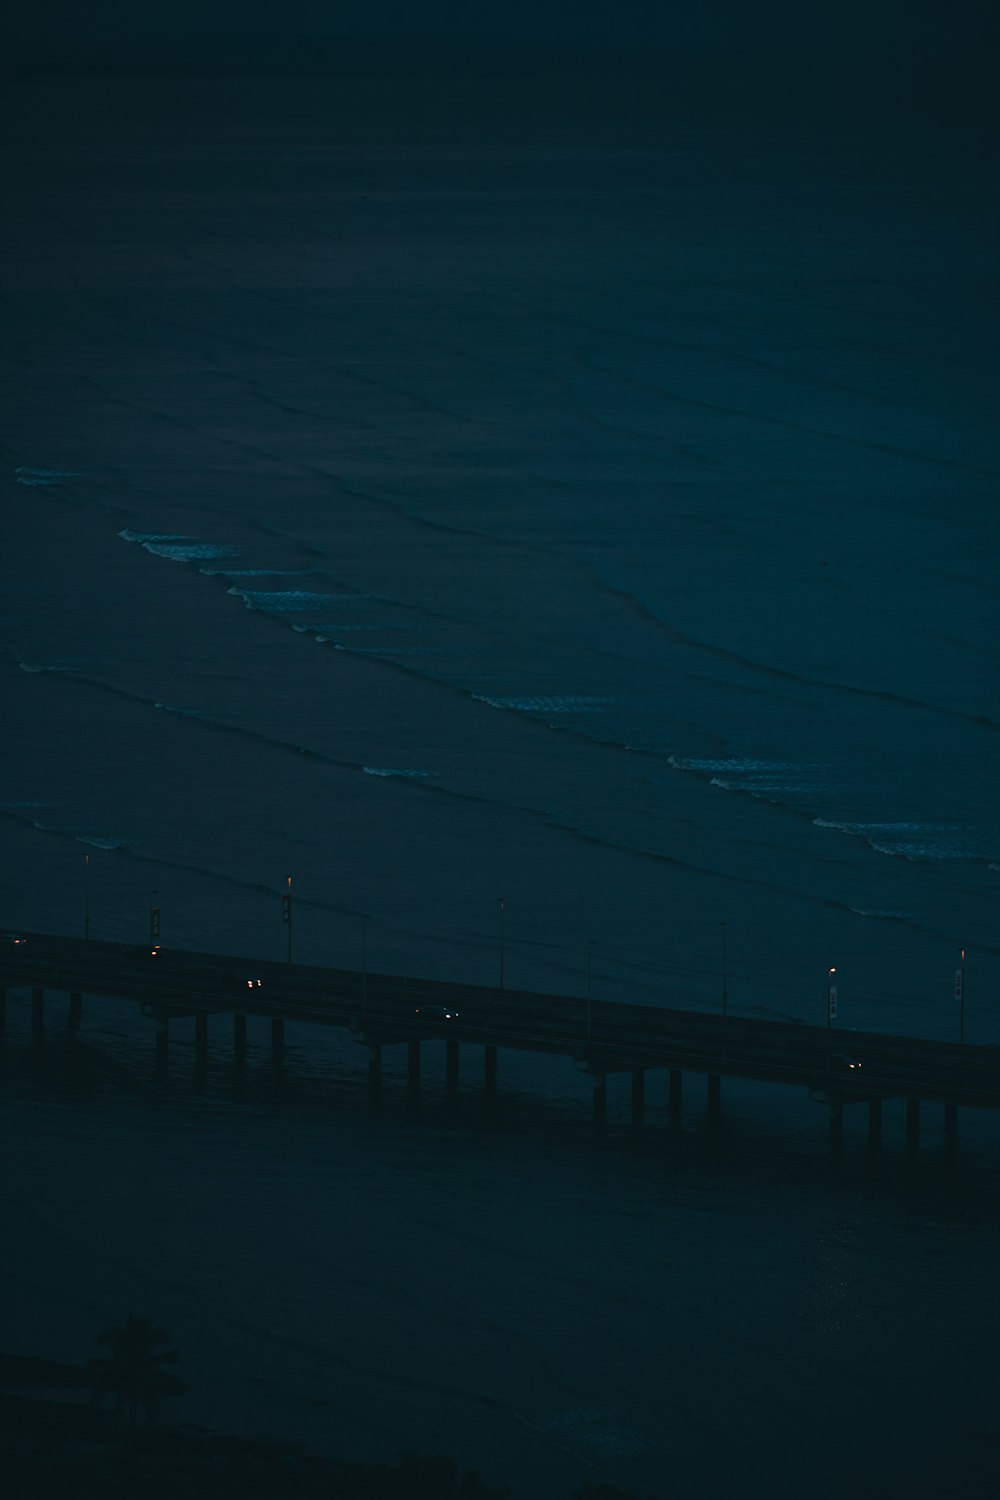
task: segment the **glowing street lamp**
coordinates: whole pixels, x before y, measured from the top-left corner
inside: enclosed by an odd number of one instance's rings
[[[834,977],[837,971],[835,967],[830,967],[828,971],[828,994],[827,1017],[827,1028],[829,1032],[832,1019],[837,1016],[837,988],[834,982]]]

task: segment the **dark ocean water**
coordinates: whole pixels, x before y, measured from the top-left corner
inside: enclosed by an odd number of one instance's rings
[[[12,197],[5,346],[0,923],[82,931],[85,889],[95,936],[141,938],[155,898],[165,944],[284,955],[279,896],[293,874],[297,958],[357,965],[364,923],[373,968],[493,982],[504,896],[506,983],[579,994],[590,954],[595,994],[711,1009],[721,1002],[723,936],[732,1009],[823,1021],[830,965],[836,965],[842,1026],[957,1037],[954,972],[965,947],[965,1038],[998,1043],[997,552],[995,221],[962,150],[884,126],[770,125],[539,104],[510,83],[477,100],[431,81],[348,87],[333,80],[25,80],[8,99]],[[55,1018],[44,1057],[33,1056],[15,998],[2,1065],[10,1343],[75,1358],[128,1306],[166,1323],[184,1352],[189,1419],[277,1433],[368,1459],[419,1446],[448,1451],[526,1497],[559,1494],[596,1475],[655,1492],[992,1494],[1000,1468],[993,1404],[998,1143],[995,1121],[962,1117],[959,1156],[947,1157],[931,1110],[919,1161],[903,1161],[901,1123],[890,1114],[882,1160],[870,1162],[856,1121],[839,1168],[826,1159],[822,1110],[807,1100],[733,1086],[720,1137],[706,1136],[695,1090],[681,1135],[668,1134],[655,1097],[646,1139],[629,1138],[619,1098],[606,1142],[591,1139],[585,1081],[556,1063],[502,1057],[500,1115],[484,1119],[473,1078],[455,1113],[431,1083],[416,1120],[393,1087],[373,1119],[352,1043],[298,1030],[279,1078],[259,1036],[241,1076],[220,1032],[202,1074],[183,1036],[157,1083],[141,1017],[91,1004],[75,1049]]]

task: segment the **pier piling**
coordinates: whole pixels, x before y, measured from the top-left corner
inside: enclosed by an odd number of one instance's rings
[[[606,1122],[607,1112],[607,1091],[606,1074],[596,1071],[593,1076],[593,1116],[595,1125],[602,1125]]]
[[[68,1022],[71,1029],[75,1029],[80,1025],[82,1014],[82,996],[80,992],[71,992],[69,999],[69,1013]]]
[[[165,1017],[161,1017],[157,1023],[155,1059],[158,1072],[165,1068],[167,1062],[169,1041],[169,1020]]]
[[[906,1101],[906,1143],[908,1151],[915,1151],[919,1145],[920,1123],[920,1101],[911,1099]]]
[[[234,1051],[237,1058],[245,1057],[247,1049],[247,1019],[244,1013],[234,1013]]]
[[[683,1081],[683,1072],[679,1069],[670,1069],[669,1074],[668,1097],[668,1104],[669,1120],[671,1125],[679,1125],[681,1120]]]
[[[632,1078],[631,1117],[633,1126],[638,1127],[643,1124],[644,1116],[645,1082],[645,1070],[641,1068],[633,1068],[631,1072]]]
[[[831,1152],[837,1153],[841,1151],[843,1143],[843,1105],[841,1101],[837,1100],[830,1103],[829,1108],[829,1136]]]
[[[457,1092],[459,1083],[459,1042],[450,1037],[446,1042],[446,1084],[448,1093],[453,1095]]]

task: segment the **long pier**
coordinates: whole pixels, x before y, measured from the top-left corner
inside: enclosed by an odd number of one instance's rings
[[[563,1056],[592,1078],[594,1120],[606,1118],[608,1075],[630,1073],[632,1122],[644,1121],[646,1074],[652,1069],[667,1070],[669,1118],[679,1120],[685,1074],[705,1075],[709,1115],[721,1109],[721,1079],[739,1078],[802,1088],[829,1109],[831,1145],[840,1148],[845,1106],[867,1106],[870,1142],[880,1141],[883,1102],[905,1099],[907,1144],[918,1143],[921,1105],[943,1106],[945,1139],[955,1141],[959,1106],[1000,1110],[1000,1048],[963,1045],[926,1039],[604,1001],[355,970],[263,961],[246,957],[28,933],[0,934],[0,1031],[10,990],[30,988],[34,1037],[44,1036],[47,994],[68,994],[70,1026],[81,1023],[83,998],[117,997],[135,1001],[154,1024],[157,1056],[165,1060],[172,1023],[193,1020],[197,1053],[207,1054],[209,1016],[231,1014],[235,1055],[246,1053],[248,1015],[270,1018],[272,1048],[282,1050],[285,1021],[334,1026],[348,1031],[368,1052],[369,1086],[380,1088],[383,1048],[406,1046],[408,1084],[419,1085],[422,1042],[445,1039],[447,1088],[458,1088],[460,1049],[481,1053],[485,1089],[496,1089],[499,1048]]]

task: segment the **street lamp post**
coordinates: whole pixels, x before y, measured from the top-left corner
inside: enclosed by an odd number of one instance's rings
[[[722,1014],[725,1019],[728,1013],[727,954],[727,943],[726,922],[720,923],[721,931],[722,977]]]
[[[964,969],[965,949],[963,948],[960,955],[960,964],[955,974],[955,981],[956,997],[959,1001],[960,1043],[964,1045]]]
[[[90,857],[89,853],[84,853],[83,857],[84,863],[84,939],[89,941],[90,933],[90,894],[89,879]]]
[[[586,990],[587,1012],[587,1041],[590,1043],[592,1032],[592,958],[593,940],[588,940],[587,949]]]
[[[362,914],[362,1010],[363,1018],[367,1015],[367,928],[370,919],[368,914]]]
[[[499,913],[499,989],[504,990],[505,937],[504,924],[505,906],[504,899],[501,895],[498,899]]]
[[[828,971],[827,1019],[827,1030],[829,1034],[832,1019],[837,1015],[837,990],[834,981],[834,976],[837,972],[835,967],[830,967]]]
[[[287,929],[287,963],[292,964],[292,876],[288,874],[285,894],[282,900],[282,919]]]

